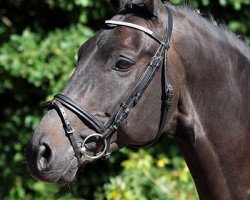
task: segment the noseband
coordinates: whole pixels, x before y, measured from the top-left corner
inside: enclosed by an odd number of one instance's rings
[[[166,119],[167,113],[170,107],[173,95],[173,89],[169,82],[168,75],[168,69],[166,56],[166,52],[169,48],[169,45],[172,32],[173,22],[172,15],[169,9],[167,8],[168,17],[165,35],[163,39],[152,31],[144,27],[134,24],[126,22],[109,20],[105,21],[105,23],[108,27],[113,28],[120,26],[124,26],[142,31],[157,41],[160,45],[160,46],[151,60],[146,70],[140,78],[132,92],[124,103],[122,103],[116,113],[110,118],[109,122],[105,125],[97,120],[93,115],[79,106],[68,97],[62,94],[57,94],[51,102],[50,105],[57,110],[63,124],[64,129],[74,150],[79,166],[81,162],[81,156],[83,155],[91,159],[96,159],[101,157],[110,155],[110,139],[129,114],[130,109],[136,105],[140,99],[160,67],[163,66],[163,78],[164,82],[163,87],[163,104],[164,108],[163,111],[157,136],[153,141],[154,142],[160,135],[163,131]],[[90,126],[96,132],[86,137],[81,145],[78,145],[74,136],[74,130],[66,113],[64,107],[68,109],[75,114]],[[89,148],[87,144],[92,140],[96,141],[100,140],[102,144],[102,150],[96,155],[92,155],[88,153]]]

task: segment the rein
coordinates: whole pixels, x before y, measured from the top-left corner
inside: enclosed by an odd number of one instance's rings
[[[72,100],[68,97],[62,94],[55,95],[54,98],[50,103],[51,106],[56,109],[61,119],[66,134],[69,139],[75,153],[79,166],[81,162],[81,156],[83,155],[91,159],[96,159],[101,157],[110,155],[110,139],[112,136],[118,129],[127,117],[131,109],[136,106],[145,91],[159,69],[162,65],[163,75],[163,106],[164,106],[159,128],[156,138],[151,143],[157,140],[163,131],[166,122],[167,114],[171,104],[173,95],[173,89],[169,82],[168,73],[168,65],[166,57],[166,51],[168,51],[173,27],[173,19],[170,10],[166,7],[168,15],[165,35],[163,39],[152,31],[144,27],[134,24],[126,22],[109,20],[105,21],[105,24],[111,28],[114,28],[120,26],[124,26],[142,31],[157,41],[160,45],[154,56],[151,59],[146,70],[137,83],[132,92],[124,103],[122,103],[116,113],[110,118],[109,122],[105,125],[97,120],[93,115],[79,106]],[[66,113],[64,107],[68,109],[86,122],[90,127],[97,132],[86,137],[80,147],[77,144],[74,134],[74,130]],[[94,156],[88,153],[88,147],[87,142],[92,140],[90,139],[100,140],[104,146],[99,154]]]

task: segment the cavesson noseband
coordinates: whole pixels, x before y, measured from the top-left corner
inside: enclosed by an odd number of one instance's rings
[[[62,94],[57,94],[50,103],[51,106],[56,109],[61,119],[63,126],[72,146],[79,165],[81,162],[81,156],[83,155],[91,159],[96,159],[110,154],[110,139],[127,117],[131,108],[133,108],[138,102],[147,88],[156,73],[162,64],[163,67],[163,78],[164,82],[163,87],[163,104],[164,108],[163,111],[157,136],[154,141],[158,138],[164,129],[167,113],[170,107],[173,95],[173,89],[169,82],[168,75],[168,69],[166,56],[166,52],[169,48],[169,45],[172,32],[173,22],[172,15],[169,9],[167,8],[168,17],[165,35],[163,39],[152,31],[144,27],[131,23],[119,21],[108,20],[104,23],[110,28],[114,28],[120,26],[124,26],[142,31],[157,41],[160,45],[160,46],[151,60],[146,70],[141,77],[126,101],[122,103],[116,113],[110,118],[109,122],[105,125],[97,120],[93,115],[79,106],[72,100],[68,97]],[[96,133],[90,135],[86,137],[79,147],[74,136],[74,130],[66,113],[64,107],[68,109],[85,121],[90,128],[94,129]],[[97,155],[89,155],[87,143],[90,139],[101,140],[102,144],[103,144],[101,152]]]

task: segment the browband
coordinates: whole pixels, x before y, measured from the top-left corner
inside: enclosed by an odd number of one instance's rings
[[[124,26],[139,30],[147,34],[151,37],[155,39],[157,42],[161,44],[167,48],[168,48],[166,43],[162,38],[152,31],[147,28],[144,27],[139,25],[127,22],[111,20],[107,20],[106,19],[105,24],[110,25],[113,27],[114,26]]]

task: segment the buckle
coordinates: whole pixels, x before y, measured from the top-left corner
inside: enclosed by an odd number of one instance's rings
[[[74,128],[73,130],[72,126],[68,126],[68,128],[67,126],[65,130],[67,134],[72,134],[74,132]]]

